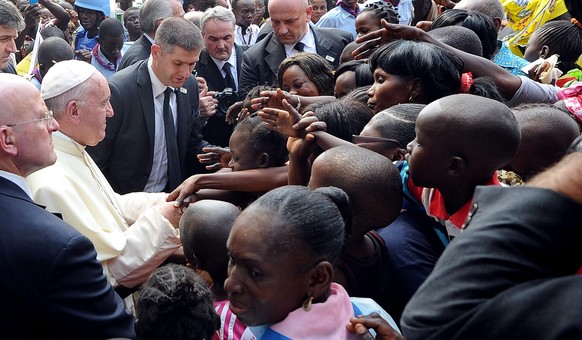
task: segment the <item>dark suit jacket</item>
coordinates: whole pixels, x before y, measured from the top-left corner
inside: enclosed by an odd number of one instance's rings
[[[146,59],[123,70],[118,72],[109,79],[109,84],[111,92],[111,102],[115,115],[107,120],[106,137],[96,146],[87,148],[88,152],[101,169],[111,185],[116,192],[122,194],[130,192],[143,191],[149,177],[153,163],[154,132],[155,128],[154,124],[155,110],[151,83]],[[178,119],[177,140],[181,168],[182,180],[193,174],[197,162],[196,155],[205,143],[200,133],[198,85],[195,78],[191,76],[177,93]]]
[[[101,265],[96,259],[97,253],[89,240],[59,218],[33,203],[21,188],[7,179],[0,177],[0,215],[2,219],[0,230],[0,304],[6,311],[0,319],[1,337],[5,339],[80,339],[135,338],[133,317],[125,312],[124,304],[108,282]]]
[[[151,53],[151,49],[152,43],[142,33],[142,36],[132,44],[126,52],[122,56],[118,70],[119,71],[125,68],[142,60],[148,59]]]
[[[241,74],[239,84],[241,95],[246,95],[246,93],[256,85],[275,85],[277,82],[276,76],[279,65],[286,57],[284,45],[277,39],[272,31],[264,38],[248,49],[243,55],[243,61]],[[349,42],[353,41],[353,36],[349,33],[338,29],[330,28],[321,28],[309,25],[314,34],[317,53],[324,58],[329,61],[334,69],[338,67],[341,54],[344,48]]]
[[[402,317],[401,330],[407,339],[582,339],[582,277],[576,274],[582,262],[580,247],[582,240],[582,207],[564,196],[550,190],[531,187],[515,187],[507,188],[488,186],[476,188],[473,209],[464,232],[453,240],[439,259],[433,271],[407,304]]]
[[[228,146],[230,136],[233,130],[233,126],[225,122],[226,111],[217,110],[216,114],[208,119],[202,131],[205,140],[211,144],[222,146]],[[226,82],[220,71],[205,48],[203,49],[196,67],[198,75],[206,80],[208,87],[210,91],[223,91],[226,87]],[[236,62],[238,80],[240,80],[241,69],[242,65],[243,48],[235,44],[235,49],[237,58]]]

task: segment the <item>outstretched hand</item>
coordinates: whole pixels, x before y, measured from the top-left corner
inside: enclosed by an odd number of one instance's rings
[[[200,163],[206,165],[206,170],[214,171],[229,167],[229,163],[232,157],[232,155],[229,149],[218,146],[208,146],[202,148],[203,153],[196,155]]]
[[[352,52],[352,54],[355,59],[361,59],[366,58],[380,46],[392,41],[400,39],[418,41],[424,41],[425,37],[427,33],[420,29],[412,26],[388,23],[385,19],[381,20],[382,27],[381,29],[371,32],[361,37],[356,40],[357,43],[364,43]]]
[[[187,179],[169,194],[166,199],[167,202],[173,202],[174,207],[183,210],[188,207],[191,202],[193,202],[194,197],[191,198],[191,196],[201,189],[197,184],[197,182],[199,175],[193,175]]]
[[[244,102],[242,101],[237,101],[229,107],[226,113],[225,120],[228,124],[233,124],[237,121],[239,120],[239,116],[244,107]]]
[[[259,117],[268,128],[277,132],[285,136],[291,137],[304,138],[305,134],[305,129],[296,129],[296,124],[301,120],[301,116],[293,106],[289,104],[287,100],[283,98],[282,103],[283,109],[267,107],[258,112]]]
[[[350,323],[346,327],[349,332],[357,334],[361,340],[404,340],[403,336],[391,327],[389,323],[376,313],[373,313],[368,315],[355,317],[350,319]],[[373,328],[376,333],[376,338],[368,330]]]
[[[274,108],[284,110],[286,110],[286,106],[283,104],[283,100],[285,100],[289,103],[295,104],[295,107],[298,103],[297,100],[297,96],[293,97],[293,95],[288,92],[281,90],[279,88],[273,91],[263,91],[260,93],[260,97],[251,99],[251,106],[253,110],[260,110],[266,108]]]

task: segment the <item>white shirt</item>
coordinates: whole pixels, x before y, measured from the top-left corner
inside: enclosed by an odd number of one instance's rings
[[[234,36],[236,44],[242,46],[251,46],[255,44],[258,36],[259,30],[260,30],[258,26],[252,23],[246,30],[243,35],[242,26],[236,25],[235,28],[235,34]]]
[[[317,53],[315,42],[315,37],[308,24],[307,25],[308,27],[307,32],[302,38],[300,41],[301,42],[305,45],[304,48],[304,52]],[[284,44],[285,48],[286,56],[288,57],[296,54],[301,52],[294,49],[294,47],[296,43],[292,44]]]
[[[0,177],[2,177],[12,182],[21,188],[31,199],[32,201],[32,194],[26,181],[25,178],[22,177],[13,173],[8,172],[1,170],[0,171]]]
[[[167,184],[168,178],[168,164],[165,134],[165,129],[163,113],[164,92],[168,86],[164,85],[157,77],[153,71],[152,66],[152,58],[149,58],[147,65],[152,85],[152,92],[154,100],[154,110],[155,114],[154,119],[154,144],[152,168],[148,180],[143,192],[163,192]],[[175,131],[177,131],[176,123],[177,119],[177,108],[176,95],[172,93],[170,99],[170,106],[173,116]]]
[[[236,54],[236,50],[233,46],[232,52],[229,59],[225,61],[223,60],[219,60],[211,56],[212,59],[218,68],[223,78],[226,76],[226,72],[222,69],[225,63],[229,63],[231,67],[230,68],[231,74],[234,80],[235,84],[237,88],[232,89],[236,91],[238,87],[238,74],[237,69]]]

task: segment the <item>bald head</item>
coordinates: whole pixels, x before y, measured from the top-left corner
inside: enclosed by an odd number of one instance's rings
[[[309,4],[307,0],[270,0],[268,4],[268,9],[274,33],[277,38],[281,43],[290,45],[299,42],[306,33],[309,27],[308,24],[311,19],[312,8]]]
[[[443,148],[447,149],[447,154],[463,158],[476,171],[486,176],[507,163],[514,155],[520,142],[521,136],[518,124],[515,117],[509,108],[504,104],[494,100],[469,94],[457,94],[442,98],[426,106],[419,115],[417,121],[417,130],[423,127],[431,126],[434,135],[440,135],[443,142]]]
[[[483,57],[483,49],[480,38],[475,32],[468,28],[461,26],[453,25],[449,26],[439,27],[428,32],[431,36],[444,43],[467,53]]]
[[[38,53],[39,69],[41,76],[44,77],[49,69],[56,63],[61,61],[74,59],[74,54],[69,44],[65,40],[58,37],[49,37],[42,42],[39,47]]]
[[[180,220],[180,236],[186,257],[193,264],[197,263],[200,268],[209,272],[215,281],[226,279],[226,270],[228,263],[228,259],[226,247],[226,242],[235,219],[240,213],[240,209],[232,204],[223,201],[211,200],[202,200],[190,205],[185,211]]]
[[[0,93],[3,93],[0,97],[0,122],[3,124],[13,123],[10,121],[18,118],[17,116],[20,112],[13,111],[17,103],[21,100],[24,95],[20,93],[24,90],[24,93],[30,92],[30,86],[35,87],[30,82],[19,76],[6,73],[0,73]]]
[[[402,200],[402,186],[399,173],[395,166],[388,158],[369,150],[350,145],[331,148],[324,152],[316,158],[313,164],[309,187],[313,189],[321,187],[334,186],[344,190],[348,195],[352,204],[353,212],[353,227],[352,236],[354,240],[371,230],[386,226],[394,220],[400,211]]]
[[[508,168],[517,173],[525,180],[558,162],[566,153],[571,144],[580,134],[579,126],[569,113],[565,112],[550,104],[529,104],[515,107],[513,111],[517,119],[521,132],[521,143],[515,155],[511,161]]]
[[[56,160],[56,155],[53,148],[51,132],[58,130],[59,125],[47,115],[47,111],[39,92],[30,82],[16,75],[0,73],[0,116],[0,169],[20,176],[25,177],[36,171],[53,164]]]
[[[479,12],[484,14],[491,18],[494,21],[497,31],[499,31],[501,27],[501,23],[505,17],[505,11],[502,4],[500,0],[462,0],[455,5],[455,9],[460,9]]]

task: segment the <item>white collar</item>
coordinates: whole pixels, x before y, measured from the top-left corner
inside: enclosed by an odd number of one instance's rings
[[[228,60],[219,60],[215,58],[209,54],[209,55],[214,62],[220,71],[222,68],[226,62],[230,63],[231,67],[235,69],[237,68],[236,57],[236,45],[234,45],[232,51],[232,52]]]
[[[310,26],[307,22],[306,24],[308,28],[306,33],[301,39],[299,42],[302,42],[305,46],[305,47],[304,51],[309,52],[316,53],[315,38]],[[284,44],[285,49],[286,53],[287,56],[291,55],[291,53],[296,43],[292,44]]]
[[[32,201],[32,194],[26,181],[24,177],[6,171],[0,170],[0,177],[3,177],[12,182],[21,188],[28,196]]]
[[[150,78],[152,85],[152,89],[154,98],[156,98],[164,92],[168,86],[164,85],[155,74],[152,67],[153,59],[151,55],[150,56],[147,62],[148,71],[150,76]]]

